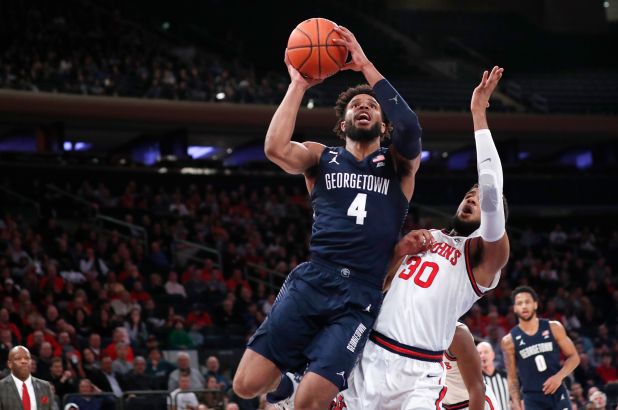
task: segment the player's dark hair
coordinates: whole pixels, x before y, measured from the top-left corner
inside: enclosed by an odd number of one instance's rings
[[[539,298],[538,295],[535,291],[535,290],[528,286],[519,286],[512,291],[511,295],[511,299],[514,304],[515,300],[515,299],[518,294],[522,293],[526,293],[530,294],[535,302],[538,302]]]
[[[367,84],[361,84],[356,86],[348,88],[339,95],[334,107],[337,120],[333,130],[338,137],[345,140],[346,136],[346,132],[342,131],[340,125],[342,121],[345,121],[345,115],[347,106],[351,99],[360,94],[366,94],[376,98],[376,95],[372,88]],[[390,137],[390,133],[392,130],[392,126],[386,117],[384,112],[381,110],[383,122],[386,124],[386,131],[379,137],[382,139]]]

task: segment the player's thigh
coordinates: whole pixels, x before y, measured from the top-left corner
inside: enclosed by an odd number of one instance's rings
[[[445,375],[444,369],[440,363],[420,361],[421,360],[407,359],[400,375],[393,374],[393,378],[398,378],[399,382],[397,384],[402,392],[401,396],[406,398],[402,400],[401,410],[426,409],[430,410],[441,409],[441,403],[446,393],[446,386],[444,385]]]
[[[311,306],[307,299],[314,297],[304,284],[299,280],[286,281],[285,291],[283,287],[269,315],[248,342],[248,348],[270,360],[277,365],[282,372],[289,371],[303,371],[307,362],[303,350],[313,339],[320,329],[311,318],[314,313]],[[293,271],[290,276],[304,273],[309,264],[302,264]]]
[[[303,410],[308,409],[313,409],[320,410],[327,409],[339,391],[339,388],[329,380],[320,375],[310,371],[305,374],[301,381],[296,394],[294,404],[295,409]]]
[[[358,364],[353,368],[347,381],[349,387],[340,393],[337,398],[337,402],[340,408],[356,409],[375,408],[383,408],[380,401],[386,388],[386,377],[387,369],[384,357],[385,350],[371,342],[368,342],[363,350]],[[347,407],[342,407],[342,402]]]
[[[356,310],[350,310],[333,320],[320,331],[305,350],[305,355],[308,359],[309,363],[307,370],[322,376],[338,387],[340,391],[347,388],[347,380],[364,347],[371,329],[375,320],[372,314]]]

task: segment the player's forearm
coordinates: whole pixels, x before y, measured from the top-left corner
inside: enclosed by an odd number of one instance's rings
[[[266,156],[270,159],[277,157],[285,156],[290,149],[290,144],[295,126],[297,116],[305,91],[304,87],[293,82],[289,86],[285,96],[275,113],[270,123],[266,136],[264,149]]]
[[[486,128],[475,130],[475,140],[477,159],[478,179],[481,213],[481,222],[479,230],[483,240],[489,242],[495,242],[499,240],[504,236],[505,230],[505,215],[503,203],[503,175],[501,161],[490,131]]]
[[[474,131],[477,131],[483,129],[489,129],[487,120],[486,111],[485,109],[479,109],[477,110],[473,110],[472,113],[474,127]]]
[[[361,68],[361,72],[362,72],[368,84],[373,88],[375,84],[385,78],[370,61]]]
[[[521,399],[519,382],[518,382],[516,378],[512,377],[508,377],[508,383],[509,393],[513,403],[520,403]]]
[[[565,361],[561,369],[559,370],[557,374],[563,379],[565,378],[574,371],[577,366],[579,365],[580,361],[579,355],[576,353],[568,357]]]
[[[469,410],[483,410],[485,406],[485,387],[482,382],[480,386],[475,386],[471,389],[469,389]]]
[[[417,115],[409,106],[405,100],[389,82],[384,77],[372,86],[377,100],[393,128],[391,135],[392,142],[398,153],[407,159],[411,160],[417,158],[421,151],[421,138],[422,132]]]

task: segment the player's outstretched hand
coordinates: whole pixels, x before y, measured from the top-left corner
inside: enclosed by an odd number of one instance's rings
[[[349,70],[360,71],[369,64],[371,64],[354,35],[350,30],[342,26],[337,26],[333,29],[343,38],[333,38],[333,44],[346,46],[351,55],[351,60],[342,67],[341,70]]]
[[[562,379],[559,375],[555,374],[547,379],[543,385],[543,390],[544,394],[549,395],[553,395],[562,384]]]
[[[400,240],[396,246],[396,252],[397,256],[412,255],[425,252],[432,248],[434,243],[433,237],[429,231],[424,229],[420,229],[411,231]]]
[[[489,105],[489,100],[504,72],[504,68],[494,66],[490,74],[488,71],[484,71],[480,84],[475,88],[472,96],[470,108],[472,112],[477,111],[484,111]]]
[[[324,80],[305,78],[299,71],[294,68],[288,58],[287,53],[287,48],[284,57],[284,61],[287,67],[292,83],[296,83],[304,87],[305,91],[306,90],[313,86],[322,82]]]

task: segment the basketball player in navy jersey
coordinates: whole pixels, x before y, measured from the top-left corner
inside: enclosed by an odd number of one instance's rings
[[[502,340],[502,347],[505,359],[509,389],[512,401],[512,409],[521,410],[521,391],[525,410],[550,409],[560,410],[571,409],[568,391],[562,383],[563,379],[577,367],[580,360],[574,345],[560,322],[537,318],[538,298],[536,292],[531,288],[524,285],[515,289],[512,293],[512,300],[514,304],[514,311],[519,320],[519,324],[510,331]],[[560,352],[567,358],[560,367]]]
[[[328,147],[315,142],[298,143],[291,140],[299,107],[306,90],[318,82],[303,77],[285,60],[292,81],[284,98],[273,117],[266,136],[265,153],[269,159],[291,174],[303,174],[311,197],[314,214],[309,261],[300,265],[289,274],[268,318],[250,340],[234,378],[234,392],[245,399],[269,392],[268,401],[289,409],[293,402],[296,409],[325,409],[338,391],[345,389],[348,376],[365,344],[382,302],[382,287],[387,267],[408,209],[414,186],[414,177],[420,163],[420,128],[417,117],[402,97],[378,71],[366,56],[352,33],[340,26],[337,31],[343,38],[335,43],[345,45],[351,53],[351,61],[343,68],[362,72],[368,84],[349,89],[340,95],[335,108],[338,119],[335,129],[336,134],[345,140],[345,147]],[[293,381],[284,372],[306,371],[293,398]],[[390,135],[392,143],[388,148],[380,148],[381,139]]]

